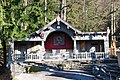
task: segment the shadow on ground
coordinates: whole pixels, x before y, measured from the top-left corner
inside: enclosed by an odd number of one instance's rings
[[[87,72],[77,71],[49,71],[53,74],[47,75],[45,76],[51,76],[64,78],[74,80],[96,80],[94,76],[87,74],[85,73]]]
[[[11,80],[11,73],[7,67],[5,70],[5,71],[0,74],[0,80]],[[2,72],[1,68],[0,69]]]

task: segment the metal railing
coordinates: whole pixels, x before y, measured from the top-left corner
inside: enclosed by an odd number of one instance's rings
[[[92,60],[93,58],[93,54],[92,56],[90,52],[79,52],[75,54],[73,53],[56,53],[58,54],[54,53],[41,53],[37,54],[33,53],[34,54],[30,53],[32,54],[24,54],[26,55],[22,54],[14,54],[14,57],[16,61],[35,61],[50,60],[65,60],[63,59],[72,60],[70,59],[77,60]],[[94,57],[94,59],[104,59],[105,57],[105,53],[103,52],[95,52]]]

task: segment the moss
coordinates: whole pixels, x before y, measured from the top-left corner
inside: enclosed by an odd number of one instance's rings
[[[45,70],[46,70],[46,67],[42,66],[30,66],[26,68],[26,71],[27,73],[38,72]]]

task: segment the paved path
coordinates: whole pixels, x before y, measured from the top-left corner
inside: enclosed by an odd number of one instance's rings
[[[86,74],[85,73],[80,71],[74,71],[76,70],[72,71],[44,71],[32,74],[31,72],[31,74],[23,73],[20,74],[15,76],[16,79],[19,80],[97,80],[93,78],[95,77],[94,76]]]

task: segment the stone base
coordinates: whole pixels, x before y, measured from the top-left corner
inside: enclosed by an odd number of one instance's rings
[[[118,64],[120,68],[120,51],[118,54],[117,52]]]

